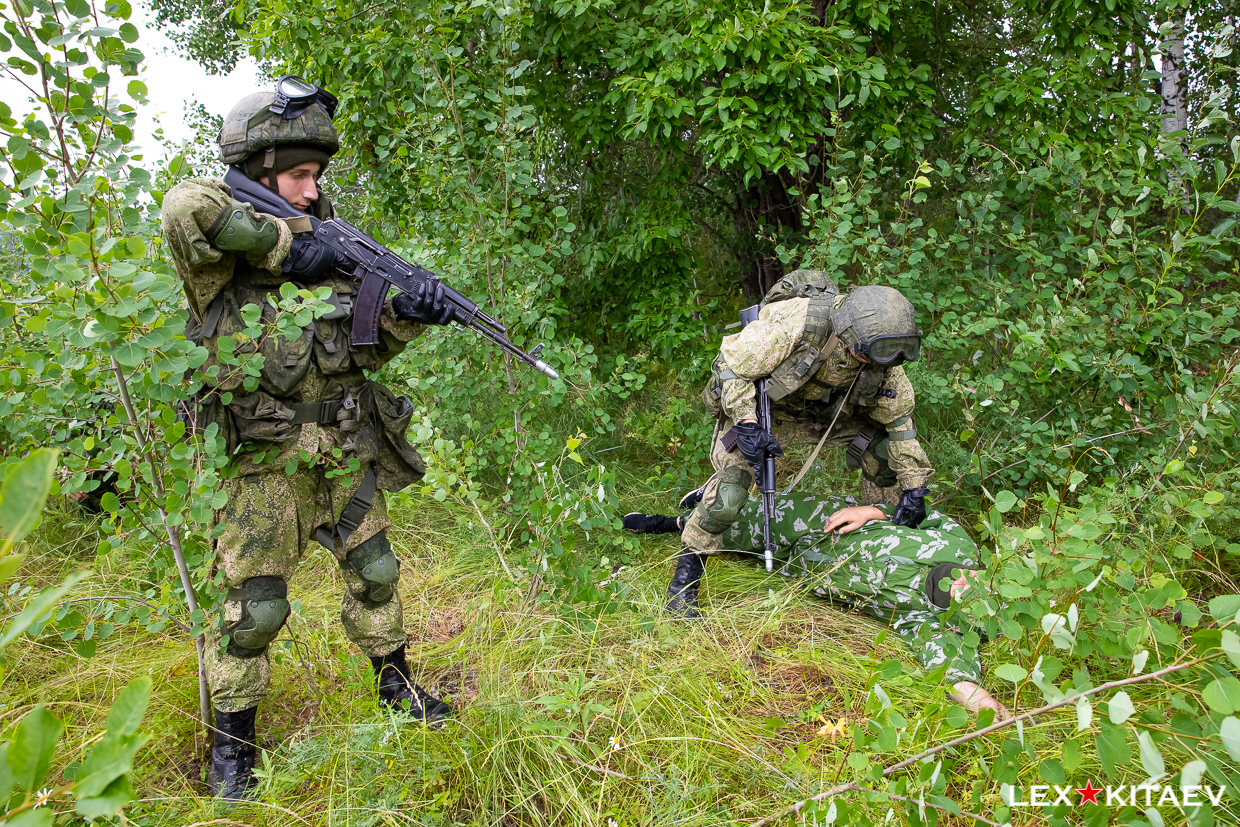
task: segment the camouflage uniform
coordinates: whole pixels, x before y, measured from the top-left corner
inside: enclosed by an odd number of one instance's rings
[[[950,684],[966,680],[981,684],[981,668],[976,648],[965,646],[959,633],[941,620],[947,608],[935,604],[928,595],[927,584],[933,566],[949,563],[976,570],[978,549],[960,525],[935,511],[916,530],[874,520],[857,530],[843,535],[823,534],[827,519],[840,509],[857,504],[850,499],[795,495],[776,499],[777,518],[769,526],[776,548],[777,570],[791,576],[808,578],[814,591],[821,596],[844,601],[887,624],[907,642],[927,672],[947,664],[946,677]],[[760,501],[751,500],[722,538],[729,548],[761,555],[763,525]],[[891,509],[879,506],[886,514]]]
[[[842,399],[842,407],[826,445],[847,449],[865,429],[875,437],[860,457],[862,500],[868,504],[896,504],[902,489],[921,489],[935,472],[911,424],[915,406],[914,390],[902,366],[883,368],[858,362],[849,352],[844,342],[832,336],[812,363],[818,367],[805,382],[772,404],[776,435],[784,445],[800,436],[794,426],[810,425],[800,431],[821,431],[829,425]],[[729,518],[712,519],[711,510],[719,511],[720,486],[731,484],[735,490],[747,490],[752,483],[751,468],[738,449],[728,453],[720,440],[738,421],[756,418],[755,380],[768,377],[804,350],[811,303],[824,300],[796,297],[765,304],[757,320],[738,333],[725,337],[711,373],[717,378],[703,396],[717,421],[712,442],[711,461],[717,473],[707,484],[700,504],[686,520],[681,539],[687,549],[709,554],[724,548],[721,536]],[[863,369],[871,377],[873,388],[859,394]],[[838,295],[828,298],[839,308],[846,297]],[[858,383],[852,392],[847,391],[856,379]]]
[[[246,393],[240,369],[219,360],[219,340],[245,329],[240,308],[257,304],[265,322],[275,321],[279,286],[290,279],[280,269],[294,237],[287,222],[233,201],[230,187],[215,179],[193,179],[180,184],[166,194],[162,207],[163,232],[184,287],[192,319],[186,335],[206,347],[210,356],[201,370],[205,383],[197,427],[215,424],[234,454],[223,486],[229,502],[215,515],[224,532],[215,540],[216,564],[230,593],[222,614],[226,630],[241,622],[250,598],[247,583],[283,589],[320,528],[339,562],[344,586],[341,617],[347,635],[370,657],[386,656],[405,643],[401,604],[394,577],[398,565],[383,532],[389,525],[382,491],[397,491],[421,478],[426,466],[403,435],[413,412],[410,401],[367,379],[364,370],[380,368],[420,333],[424,325],[398,320],[388,298],[381,314],[381,345],[355,348],[349,341],[349,307],[357,286],[333,274],[305,288],[331,287],[332,303],[343,309],[315,320],[298,339],[272,335],[257,345],[238,345],[237,358],[263,357],[259,388]],[[268,692],[271,672],[265,647],[238,647],[236,635],[223,650],[219,628],[210,633],[208,675],[216,712],[238,712],[255,706]],[[216,248],[207,238],[225,211],[240,209],[255,226],[274,225],[279,237],[273,249],[257,258]],[[374,503],[351,534],[335,530],[351,500],[371,482]],[[362,551],[370,561],[382,561],[393,576],[386,593],[364,580],[349,559]],[[332,464],[341,465],[358,459],[361,470],[350,475],[327,476]],[[305,450],[316,459],[289,474],[285,471]],[[321,219],[333,214],[324,197],[313,208]],[[303,422],[305,409],[322,411]],[[285,598],[267,590],[260,597]],[[226,405],[220,394],[234,394]]]

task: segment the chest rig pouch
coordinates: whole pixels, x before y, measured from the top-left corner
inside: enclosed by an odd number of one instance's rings
[[[870,366],[859,373],[853,393],[850,398],[853,403],[861,407],[870,407],[874,406],[882,394],[884,383],[886,379],[886,369],[878,366]]]
[[[711,376],[702,392],[701,399],[709,415],[716,418],[722,414],[722,387],[724,381],[736,379],[737,375],[732,370],[721,367],[722,355],[716,357],[711,368]]]

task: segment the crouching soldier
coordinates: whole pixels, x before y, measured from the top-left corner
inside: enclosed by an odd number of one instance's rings
[[[783,456],[777,437],[762,430],[757,423],[755,380],[765,379],[774,417],[783,424],[805,424],[823,432],[814,456],[824,443],[845,452],[849,468],[861,470],[861,502],[894,505],[893,523],[914,528],[926,517],[926,484],[934,472],[914,428],[914,391],[902,365],[918,358],[921,338],[912,306],[895,288],[863,285],[844,293],[821,271],[798,270],[781,280],[764,298],[758,319],[724,339],[702,399],[716,420],[710,456],[716,472],[704,487],[686,497],[685,506],[696,501],[696,507],[683,523],[681,552],[668,590],[669,613],[697,618],[697,593],[707,556],[725,547],[722,537],[745,506],[754,477],[751,468],[761,465],[766,455]]]

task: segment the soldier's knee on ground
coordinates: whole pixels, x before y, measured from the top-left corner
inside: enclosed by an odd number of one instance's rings
[[[354,597],[367,608],[377,608],[390,602],[395,594],[396,584],[399,578],[399,563],[385,532],[380,532],[365,541],[347,554],[345,564],[362,582],[364,589],[360,594],[355,592]]]
[[[889,442],[886,438],[870,445],[861,458],[862,477],[879,488],[888,488],[896,485],[898,479],[897,475],[891,468],[889,462]]]
[[[240,618],[224,624],[223,633],[229,636],[228,654],[240,658],[253,658],[262,655],[276,637],[289,616],[291,609],[287,596],[287,584],[281,577],[261,576],[244,580],[239,588],[229,589],[227,601],[241,603]]]
[[[737,467],[730,467],[719,471],[719,485],[713,498],[709,497],[702,500],[696,507],[699,525],[704,530],[712,534],[720,534],[735,522],[748,499],[748,494],[752,481],[752,474],[748,469]]]

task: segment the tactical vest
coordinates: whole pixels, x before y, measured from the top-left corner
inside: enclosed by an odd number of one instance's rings
[[[244,363],[260,354],[262,358],[258,389],[277,398],[293,396],[313,366],[326,376],[337,376],[362,369],[376,369],[395,356],[399,349],[384,346],[352,346],[350,336],[357,285],[343,278],[333,277],[311,284],[296,284],[311,291],[327,285],[332,290],[326,301],[334,309],[312,322],[295,338],[274,333],[274,325],[279,314],[280,287],[290,278],[252,265],[238,254],[232,279],[208,305],[201,318],[187,326],[186,337],[208,350],[208,361],[200,368],[208,384],[222,392],[244,393],[245,373],[241,366],[220,362],[221,339],[229,337],[235,361]],[[252,325],[244,318],[242,309],[248,305],[257,306],[261,312],[260,318],[249,320],[264,331],[256,340],[237,336]],[[323,219],[334,216],[334,210],[325,197],[314,205],[316,217]]]
[[[769,375],[766,387],[768,396],[777,407],[791,413],[795,402],[817,407],[814,403],[833,405],[839,401],[838,395],[848,390],[847,386],[832,386],[815,378],[827,359],[843,344],[833,331],[831,315],[840,297],[835,285],[827,280],[829,287],[823,289],[811,283],[804,335],[794,350]],[[863,407],[873,407],[882,392],[887,370],[879,366],[870,366],[860,371],[848,397],[850,403]],[[734,372],[721,366],[719,355],[712,364],[711,377],[702,393],[703,403],[711,415],[717,417],[722,414],[722,388],[725,381],[738,378]],[[762,305],[806,295],[806,285],[785,285],[782,280],[765,297]]]

